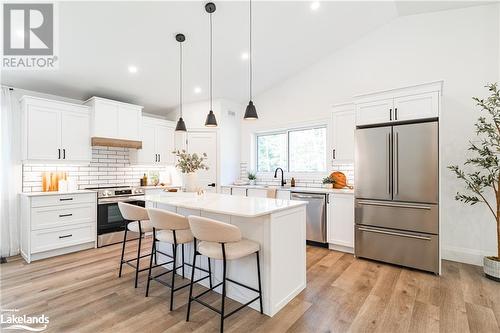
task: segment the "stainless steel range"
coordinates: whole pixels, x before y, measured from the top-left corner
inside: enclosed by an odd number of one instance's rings
[[[118,202],[125,202],[143,207],[145,207],[144,196],[144,190],[141,188],[126,186],[115,186],[113,187],[104,187],[86,188],[89,190],[93,190],[97,191],[97,237],[98,247],[119,243],[123,241],[125,226],[126,228],[126,221],[121,214],[118,207]],[[134,239],[139,236],[133,232],[127,234],[127,239]]]

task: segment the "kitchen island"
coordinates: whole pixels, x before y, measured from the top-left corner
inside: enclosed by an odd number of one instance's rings
[[[306,287],[306,202],[263,198],[236,197],[228,195],[209,193],[199,196],[192,193],[164,193],[156,195],[145,195],[146,206],[169,210],[185,216],[194,215],[210,218],[238,226],[241,231],[243,237],[260,243],[261,274],[263,297],[263,312],[270,317],[274,315]],[[228,265],[227,276],[246,285],[258,287],[257,270],[255,258],[251,256],[235,260],[231,260]],[[229,282],[227,286],[227,296],[239,302],[244,303],[255,296],[253,292]],[[212,261],[212,278],[215,285],[222,280],[222,262]],[[186,244],[185,251],[185,261],[192,263],[193,251],[192,244]],[[197,265],[208,269],[207,259],[202,257],[197,261]],[[160,250],[171,254],[171,246],[163,243]],[[258,302],[254,302],[250,306],[258,311]],[[195,279],[201,277],[203,273],[196,270]],[[185,269],[185,277],[190,277],[190,269]],[[208,281],[204,280],[202,284],[208,287]],[[160,255],[158,259],[162,261],[167,261]],[[216,291],[221,293],[220,286]]]

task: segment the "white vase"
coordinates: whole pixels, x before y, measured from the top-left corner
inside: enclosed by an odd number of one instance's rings
[[[483,270],[487,277],[498,282],[500,282],[500,261],[494,260],[487,257],[484,257],[483,262]]]
[[[186,192],[196,192],[198,188],[197,178],[197,174],[194,172],[190,172],[192,173],[184,173],[183,176],[183,181],[184,187]]]

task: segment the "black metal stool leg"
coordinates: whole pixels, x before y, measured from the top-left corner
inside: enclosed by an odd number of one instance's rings
[[[221,243],[222,248],[223,260],[223,271],[222,292],[222,300],[220,318],[220,332],[223,333],[224,321],[225,299],[226,295],[226,267],[227,263],[226,262],[225,247],[224,243]]]
[[[209,279],[209,286],[211,290],[213,287],[211,275],[212,275],[211,272],[211,261],[209,257],[207,257],[208,263]]]
[[[256,254],[257,263],[258,281],[259,298],[260,304],[260,313],[263,314],[263,303],[262,296],[261,279],[260,266],[259,251],[257,251]]]
[[[138,247],[136,264],[135,283],[135,288],[137,288],[138,284],[138,277],[140,266],[140,259],[141,248],[142,234],[140,226],[139,227],[139,234]]]
[[[155,245],[152,250],[153,251],[154,249],[154,261],[155,265],[159,264],[157,262],[157,246]],[[155,243],[154,234],[153,235],[153,243]]]
[[[150,282],[152,278],[151,273],[152,269],[153,257],[154,255],[156,259],[156,253],[157,252],[153,253],[153,249],[155,249],[156,243],[155,230],[153,227],[153,233],[152,248],[150,257],[150,261],[148,273],[147,284],[146,292],[145,296],[148,297],[149,292]]]
[[[125,247],[127,238],[127,231],[128,227],[126,226],[125,228],[123,244],[122,245],[122,249],[120,265],[119,273],[119,277],[121,277],[122,273],[122,269],[124,258]]]
[[[182,277],[184,280],[185,276],[185,264],[184,266],[185,261],[184,248],[184,244],[181,245],[182,250],[181,248],[182,254]]]
[[[194,239],[194,250],[193,263],[191,269],[192,270],[191,275],[190,285],[188,302],[188,306],[187,310],[186,321],[189,321],[190,311],[192,299],[193,292],[193,288],[194,282],[193,284],[194,278],[195,268],[197,252],[196,243],[196,239]]]
[[[171,288],[170,297],[171,295],[170,304],[170,311],[174,310],[173,309],[174,292],[175,288],[175,280],[176,268],[177,250],[177,246],[175,243],[173,246],[173,264],[172,273],[171,284]],[[174,234],[174,242],[175,240],[175,230],[173,230]]]

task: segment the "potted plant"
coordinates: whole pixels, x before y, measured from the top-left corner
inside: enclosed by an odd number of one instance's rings
[[[255,185],[257,177],[256,178],[256,173],[252,171],[248,171],[248,176],[247,176],[249,180],[250,185]]]
[[[185,191],[190,192],[195,192],[198,190],[197,181],[197,176],[196,172],[199,170],[209,170],[208,166],[203,162],[208,158],[206,153],[199,155],[196,153],[190,154],[185,151],[187,150],[178,150],[173,152],[177,158],[177,162],[175,166],[180,169],[180,170],[183,175],[183,182]]]
[[[486,115],[480,117],[475,125],[478,138],[477,142],[470,142],[470,147],[467,149],[472,152],[474,156],[466,160],[465,165],[470,167],[471,171],[465,171],[456,165],[449,166],[456,176],[464,182],[467,193],[457,193],[455,199],[462,202],[473,205],[481,202],[486,205],[494,218],[496,224],[497,248],[496,256],[483,257],[483,269],[487,277],[500,282],[500,164],[499,156],[500,150],[500,92],[496,83],[485,86],[490,90],[490,96],[485,99],[473,98],[482,111],[486,111]],[[494,200],[490,199],[494,193]]]
[[[328,176],[324,178],[323,177],[322,183],[324,184],[326,188],[332,189],[335,182],[336,181],[329,176]]]

